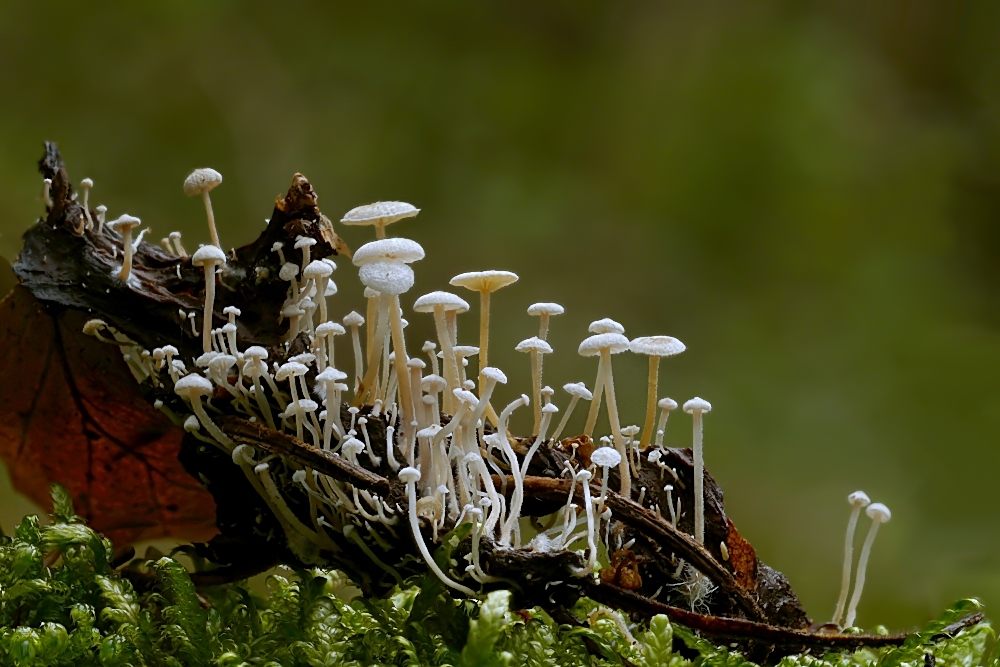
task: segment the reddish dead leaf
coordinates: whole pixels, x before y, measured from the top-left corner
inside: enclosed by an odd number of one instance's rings
[[[143,399],[116,346],[102,343],[80,331],[87,318],[77,310],[46,311],[27,289],[17,286],[0,304],[0,454],[8,466],[15,488],[43,507],[49,507],[49,486],[53,481],[65,485],[74,498],[77,513],[119,545],[139,540],[170,536],[192,540],[206,539],[215,533],[213,499],[183,468],[177,458],[183,433]]]
[[[754,549],[750,543],[746,541],[738,531],[732,521],[727,519],[729,531],[726,540],[726,544],[730,562],[732,566],[737,583],[745,589],[753,590],[757,583],[757,567],[758,561]]]

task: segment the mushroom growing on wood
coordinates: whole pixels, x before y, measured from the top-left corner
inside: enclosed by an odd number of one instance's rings
[[[170,241],[172,241],[176,254],[182,257],[187,257],[188,253],[182,244],[181,233],[175,230],[168,235]]]
[[[577,383],[568,383],[563,386],[564,390],[572,396],[571,401],[556,430],[551,437],[554,442],[558,442],[559,437],[565,428],[576,404],[581,398],[588,401],[593,400],[593,394],[587,388],[582,381]]]
[[[560,315],[565,312],[563,307],[557,303],[545,302],[541,302],[530,305],[527,310],[528,316],[537,316],[540,318],[538,339],[547,340],[547,336],[549,325],[549,320],[551,316]]]
[[[633,339],[630,344],[630,349],[633,353],[647,355],[649,359],[649,372],[647,386],[647,392],[646,415],[639,446],[640,451],[645,450],[652,438],[656,407],[656,400],[658,384],[658,368],[661,357],[677,355],[687,348],[682,342],[675,338],[668,336],[650,336]]]
[[[90,214],[88,202],[89,200],[89,192],[93,185],[92,179],[88,178],[84,178],[81,182],[81,188],[83,191],[83,208],[87,223],[86,229],[91,230],[94,226],[93,220]]]
[[[552,347],[544,340],[538,337],[532,337],[518,343],[514,350],[521,352],[526,352],[530,353],[534,412],[534,422],[532,434],[540,433],[539,429],[541,417],[541,355],[553,353]]]
[[[583,433],[590,438],[593,434],[599,412],[604,389],[602,384],[598,381],[594,387],[594,398],[591,403]],[[624,334],[624,327],[617,322],[609,318],[603,318],[593,322],[588,326],[588,331],[593,334],[604,334],[609,333]],[[598,372],[597,376],[599,381],[603,374],[603,368],[604,362],[602,358],[599,362]]]
[[[848,495],[847,499],[852,508],[848,524],[845,541],[844,562],[842,572],[842,582],[840,594],[832,621],[833,624],[839,624],[845,609],[850,585],[851,571],[853,560],[853,545],[856,526],[861,510],[872,502],[865,492],[859,490]]]
[[[191,403],[193,411],[202,425],[221,445],[231,448],[235,445],[229,437],[225,435],[209,417],[201,402],[201,397],[210,396],[213,392],[213,383],[200,375],[192,373],[178,380],[174,386],[174,390],[177,395],[187,400]]]
[[[204,317],[202,333],[203,343],[203,352],[209,352],[212,348],[211,333],[215,295],[216,267],[226,263],[225,253],[215,245],[205,245],[198,249],[192,257],[192,265],[203,267],[206,286],[204,309]]]
[[[222,175],[216,170],[209,168],[200,168],[194,170],[184,181],[184,193],[188,196],[202,195],[206,211],[207,218],[211,241],[213,245],[220,249],[221,247],[215,223],[209,192],[222,183]]]
[[[866,512],[872,523],[863,545],[858,564],[857,573],[855,577],[854,590],[847,612],[845,623],[845,627],[853,627],[858,606],[865,582],[866,570],[873,542],[880,524],[888,522],[891,518],[891,513],[888,507],[881,503],[872,503],[867,507]]]
[[[385,227],[402,219],[416,216],[421,210],[405,202],[387,201],[359,206],[347,212],[341,220],[342,224],[354,226],[374,226],[377,239],[386,239]]]
[[[355,311],[352,311],[343,318],[343,325],[351,328],[352,332],[353,345],[355,364],[355,369],[353,391],[358,392],[364,372],[358,327],[365,324],[365,318]]]
[[[455,294],[442,291],[436,291],[421,296],[414,302],[413,311],[423,313],[433,313],[436,331],[441,348],[442,354],[444,378],[448,381],[448,386],[444,401],[444,408],[447,413],[453,413],[455,406],[452,392],[461,386],[460,374],[451,335],[446,318],[446,312],[464,311],[469,309],[469,304]]]
[[[657,407],[661,410],[660,418],[657,425],[657,431],[655,443],[655,447],[662,447],[665,429],[670,412],[677,408],[677,402],[668,397],[660,399],[657,403]]]
[[[694,474],[694,500],[695,504],[694,531],[695,540],[700,544],[704,544],[704,469],[703,446],[703,414],[711,411],[712,407],[709,401],[696,397],[684,403],[683,410],[693,416],[693,452]]]
[[[461,273],[450,280],[451,285],[464,287],[480,293],[480,319],[479,384],[481,389],[483,384],[482,369],[488,367],[488,355],[490,312],[490,295],[494,292],[517,281],[519,276],[509,271],[488,270],[484,271]]]
[[[141,219],[127,214],[125,214],[108,224],[122,235],[124,255],[123,264],[118,276],[120,280],[127,281],[131,270],[133,253],[132,234],[132,230],[141,224]]]
[[[631,498],[631,477],[617,408],[611,363],[611,355],[629,350],[629,341],[622,334],[609,332],[592,335],[581,342],[578,351],[581,356],[600,356],[599,373],[595,385],[604,387],[613,439],[615,448],[622,457],[619,469],[621,480],[620,493],[627,498]],[[595,395],[595,401],[600,399]]]

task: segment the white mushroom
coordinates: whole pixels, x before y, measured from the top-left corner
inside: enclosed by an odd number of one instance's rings
[[[871,548],[880,524],[888,522],[891,518],[891,513],[888,507],[881,503],[873,503],[867,506],[866,512],[872,523],[862,547],[854,583],[854,591],[849,604],[845,621],[845,627],[853,627],[858,606],[865,582],[866,570]]]
[[[841,589],[832,622],[839,625],[846,606],[850,584],[851,572],[853,561],[853,545],[856,526],[861,510],[872,502],[866,493],[859,490],[848,495],[847,499],[852,508],[846,532],[844,558]]]
[[[595,384],[593,393],[594,395],[588,414],[583,433],[589,437],[593,435],[593,433],[599,413],[604,389],[602,383],[598,381]],[[617,322],[608,318],[604,318],[591,323],[588,328],[589,332],[595,334],[602,334],[609,333],[624,334],[624,327]],[[604,374],[604,362],[602,358],[599,362],[597,378],[602,378]]]
[[[633,339],[630,344],[630,349],[633,353],[647,355],[649,359],[649,371],[647,387],[647,403],[646,415],[639,446],[639,450],[645,450],[651,441],[655,416],[658,379],[658,368],[661,357],[677,355],[687,348],[681,341],[669,336],[650,336]]]
[[[657,401],[657,406],[661,412],[657,427],[657,431],[655,443],[655,447],[662,447],[664,437],[665,429],[670,412],[677,408],[677,402],[668,397],[666,397]]]
[[[455,389],[460,388],[460,375],[451,335],[449,329],[446,316],[446,312],[457,312],[469,309],[469,304],[455,294],[442,291],[435,291],[419,297],[413,305],[413,311],[423,313],[433,313],[436,331],[441,348],[442,354],[444,376],[448,384],[444,408],[446,412],[453,413],[455,408],[452,393]]]
[[[703,446],[703,414],[711,411],[712,405],[707,401],[696,396],[683,404],[684,411],[692,415],[693,423],[694,503],[695,501],[694,532],[695,540],[700,544],[704,544],[704,469]]]
[[[517,281],[519,276],[509,271],[488,270],[484,271],[461,273],[450,280],[451,285],[464,287],[480,293],[480,321],[479,384],[481,389],[483,383],[482,370],[489,365],[488,355],[490,312],[490,297],[493,292]],[[491,419],[496,422],[496,414],[490,414]]]
[[[176,254],[182,257],[187,257],[188,253],[182,244],[181,237],[181,233],[177,231],[169,233],[169,239],[173,244],[176,251]]]
[[[83,207],[88,230],[93,229],[94,223],[90,214],[88,202],[89,200],[89,192],[93,185],[92,179],[88,178],[84,178],[81,182],[81,188],[83,191]]]
[[[202,333],[203,343],[203,352],[209,352],[212,348],[211,335],[214,303],[215,297],[216,267],[225,264],[226,260],[225,253],[215,245],[205,245],[198,249],[192,257],[192,265],[203,267],[206,285],[204,308],[204,317]]]
[[[538,339],[547,340],[547,336],[549,325],[549,320],[551,316],[560,315],[565,312],[563,307],[557,303],[545,302],[541,302],[530,305],[527,310],[528,316],[538,316],[540,320]]]
[[[103,205],[99,205],[95,209],[97,213],[98,223],[98,233],[103,234],[103,228],[105,224],[106,215],[107,207]]]
[[[351,328],[352,332],[353,345],[355,364],[354,384],[353,391],[358,392],[364,372],[358,327],[365,324],[365,318],[355,311],[352,311],[343,318],[343,325]]]
[[[341,220],[341,224],[356,226],[374,226],[377,239],[386,239],[385,227],[402,219],[416,216],[421,211],[410,204],[403,202],[389,201],[385,202],[376,202],[371,204],[359,206],[347,212]]]
[[[327,322],[327,310],[325,293],[329,277],[333,274],[333,270],[329,264],[321,260],[314,260],[307,265],[302,273],[303,279],[312,281],[317,286],[317,299],[319,306],[319,316],[320,322]]]
[[[123,264],[118,276],[120,280],[125,281],[128,279],[132,266],[133,249],[132,238],[132,230],[141,224],[141,219],[127,214],[124,214],[108,224],[122,235],[124,255]]]
[[[563,385],[563,389],[571,395],[571,401],[557,428],[552,436],[553,441],[558,442],[560,436],[564,430],[577,403],[581,398],[588,401],[593,400],[593,394],[587,388],[582,381],[577,383],[568,383]]]
[[[51,193],[52,179],[46,178],[43,181],[43,192],[42,196],[46,207],[50,210],[53,206],[53,202],[51,198]]]
[[[619,470],[621,478],[620,493],[627,498],[631,499],[631,477],[619,419],[613,380],[611,355],[626,351],[629,346],[629,340],[619,333],[603,333],[590,336],[581,342],[578,351],[581,356],[600,356],[599,373],[595,385],[604,387],[613,439],[615,448],[622,457]]]
[[[221,250],[221,246],[216,228],[209,192],[222,183],[222,175],[216,170],[209,168],[195,169],[184,181],[184,193],[189,196],[201,195],[205,206],[211,242],[215,246]]]
[[[191,403],[193,411],[202,425],[217,441],[228,448],[232,448],[235,444],[229,437],[225,435],[209,417],[201,402],[201,398],[205,396],[211,396],[213,392],[213,386],[210,381],[198,374],[190,374],[178,380],[174,385],[174,390],[177,395],[187,400]]]
[[[534,409],[533,414],[534,418],[533,433],[538,435],[541,417],[541,388],[542,384],[541,371],[541,355],[553,353],[552,347],[544,340],[538,337],[532,337],[522,341],[516,345],[515,350],[521,352],[526,352],[530,354]]]
[[[602,487],[601,494],[598,501],[598,506],[603,508],[606,498],[609,472],[610,468],[618,465],[622,462],[622,457],[618,451],[610,447],[599,447],[593,451],[590,458],[591,462],[602,469]]]

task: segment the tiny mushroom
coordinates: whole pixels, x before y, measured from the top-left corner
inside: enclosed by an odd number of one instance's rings
[[[182,244],[181,233],[177,231],[168,234],[170,242],[171,240],[176,251],[176,254],[182,257],[187,257],[188,253]]]
[[[668,336],[637,337],[630,342],[630,349],[633,353],[647,355],[649,359],[649,371],[647,387],[647,404],[646,415],[639,446],[639,450],[645,450],[651,441],[655,416],[658,379],[658,368],[661,357],[677,355],[687,348],[682,342],[675,338]]]
[[[598,503],[599,507],[603,507],[606,499],[609,469],[621,463],[622,457],[616,449],[609,447],[598,447],[591,455],[590,459],[592,463],[602,469],[602,488]]]
[[[211,242],[215,246],[221,250],[221,246],[215,223],[209,192],[222,183],[222,175],[216,170],[209,168],[200,168],[194,170],[184,181],[184,193],[189,196],[201,195],[205,206]]]
[[[553,349],[546,341],[538,337],[532,337],[522,341],[516,345],[515,350],[521,352],[528,352],[530,355],[533,390],[534,420],[533,433],[538,435],[541,417],[541,392],[542,380],[541,355],[553,353]]]
[[[703,414],[711,411],[712,405],[707,401],[696,396],[684,403],[683,410],[693,416],[693,452],[694,474],[695,529],[694,536],[696,541],[700,544],[704,544],[704,468],[703,445]]]
[[[353,346],[355,363],[355,370],[354,391],[358,392],[364,372],[363,359],[361,349],[358,327],[365,324],[365,318],[355,311],[352,311],[343,318],[343,323],[345,327],[350,327],[352,331]]]
[[[93,185],[92,179],[88,178],[84,178],[81,182],[81,188],[83,191],[83,208],[87,223],[87,230],[93,229],[94,223],[90,214],[88,202],[89,200],[89,192]]]
[[[204,308],[204,317],[202,333],[203,341],[203,352],[211,352],[211,335],[214,303],[215,297],[216,270],[219,265],[225,264],[226,260],[225,253],[215,245],[205,245],[198,249],[192,257],[192,265],[203,267],[206,285]]]
[[[317,298],[319,305],[319,316],[321,322],[327,322],[326,290],[329,279],[333,272],[333,268],[327,263],[321,260],[314,260],[307,265],[302,273],[303,279],[313,281],[317,287]]]
[[[446,317],[446,312],[455,312],[469,310],[469,304],[455,294],[442,291],[434,291],[417,298],[413,306],[413,311],[421,313],[433,313],[436,331],[441,348],[442,354],[444,376],[448,384],[448,390],[445,396],[445,411],[452,412],[454,408],[453,398],[451,394],[453,390],[460,387],[460,374],[452,340]]]
[[[599,356],[600,360],[597,379],[594,386],[604,386],[613,440],[615,448],[622,457],[620,464],[621,485],[620,493],[627,498],[631,499],[631,478],[619,418],[614,388],[611,355],[626,351],[629,347],[629,340],[621,334],[610,332],[592,335],[581,342],[578,351],[581,356]]]
[[[356,226],[374,226],[377,239],[386,239],[385,227],[393,223],[403,219],[416,216],[421,210],[405,202],[385,201],[356,207],[347,212],[341,220],[341,224]]]
[[[592,436],[599,414],[604,388],[601,382],[598,381],[595,385],[594,390],[594,398],[591,403],[583,433],[588,436]],[[608,318],[604,318],[593,322],[588,326],[588,331],[593,334],[605,334],[609,333],[620,334],[624,334],[624,327],[617,322]],[[599,379],[603,377],[604,371],[604,362],[602,358],[599,362],[597,378]]]
[[[844,563],[842,573],[842,581],[840,593],[832,622],[834,624],[839,624],[845,609],[850,585],[851,571],[853,560],[853,545],[856,526],[861,510],[871,503],[870,499],[865,492],[859,490],[848,495],[847,499],[852,508],[848,524],[845,542]]]
[[[103,228],[105,224],[106,215],[107,207],[103,205],[98,205],[95,210],[97,212],[98,224],[98,233],[103,233]]]
[[[564,314],[564,307],[556,303],[548,302],[541,302],[530,305],[527,310],[528,316],[538,316],[540,320],[538,339],[546,340],[549,326],[549,320],[551,316]]]
[[[677,402],[668,397],[661,399],[656,403],[661,412],[657,427],[657,431],[655,443],[655,447],[661,447],[663,443],[665,429],[670,412],[677,408]]]
[[[133,253],[132,230],[141,224],[141,219],[127,214],[124,214],[108,224],[122,235],[123,243],[124,257],[122,266],[118,276],[120,280],[127,281],[131,271]]]
[[[562,434],[577,403],[581,398],[588,401],[593,399],[593,394],[587,388],[583,382],[563,384],[563,389],[571,395],[571,401],[556,430],[552,436],[553,441],[558,442],[558,438]]]
[[[223,446],[233,447],[235,443],[219,429],[206,412],[201,402],[202,397],[213,395],[213,386],[212,382],[200,375],[192,373],[178,380],[174,385],[174,390],[177,395],[189,401],[196,416],[208,432]]]
[[[880,524],[888,522],[891,518],[891,512],[887,506],[881,503],[872,503],[865,509],[867,516],[873,521],[862,547],[855,578],[853,595],[849,604],[845,621],[845,627],[853,627],[856,616],[857,609],[865,583],[866,570],[873,542]]]

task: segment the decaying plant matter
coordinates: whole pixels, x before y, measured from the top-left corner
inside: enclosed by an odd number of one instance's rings
[[[568,406],[592,400],[584,434],[562,437],[554,392],[543,384],[542,356],[549,353],[548,316],[563,312],[557,304],[536,304],[528,313],[543,315],[540,333],[517,347],[530,354],[533,386],[507,404],[498,397],[505,373],[487,365],[467,374],[468,358],[488,354],[490,293],[518,278],[507,271],[486,271],[458,276],[451,282],[480,293],[479,349],[459,345],[457,315],[470,309],[458,295],[437,292],[421,297],[415,310],[434,316],[439,339],[420,348],[405,339],[402,302],[425,250],[413,240],[386,237],[386,226],[420,211],[396,201],[352,209],[345,223],[372,225],[380,237],[352,254],[370,302],[366,318],[351,312],[338,323],[333,258],[351,257],[305,176],[296,174],[286,195],[278,197],[265,232],[250,245],[222,252],[205,190],[213,243],[188,255],[176,234],[164,239],[162,247],[120,235],[76,199],[57,150],[49,143],[40,170],[51,183],[47,215],[24,234],[24,249],[14,267],[21,286],[50,311],[86,311],[85,331],[119,348],[138,384],[136,391],[185,431],[178,457],[215,498],[218,534],[196,550],[221,568],[202,577],[242,576],[278,562],[342,569],[367,595],[382,595],[407,577],[430,570],[457,595],[480,596],[494,589],[511,588],[518,606],[540,606],[557,614],[584,595],[638,615],[664,614],[717,640],[741,642],[770,659],[793,652],[900,643],[902,637],[816,632],[785,577],[762,563],[726,514],[721,490],[701,464],[700,437],[694,450],[661,446],[667,415],[677,404],[670,399],[656,400],[659,359],[684,351],[684,344],[665,336],[628,340],[618,322],[595,320],[578,353],[599,358],[593,393],[580,383],[566,384]],[[629,350],[651,357],[644,429],[619,424],[612,356]],[[515,438],[506,428],[511,413],[533,404],[535,434]],[[459,539],[448,567],[437,566],[430,554],[443,539]],[[613,432],[595,442],[591,436],[603,400]],[[712,406],[699,398],[684,406],[698,421]]]

